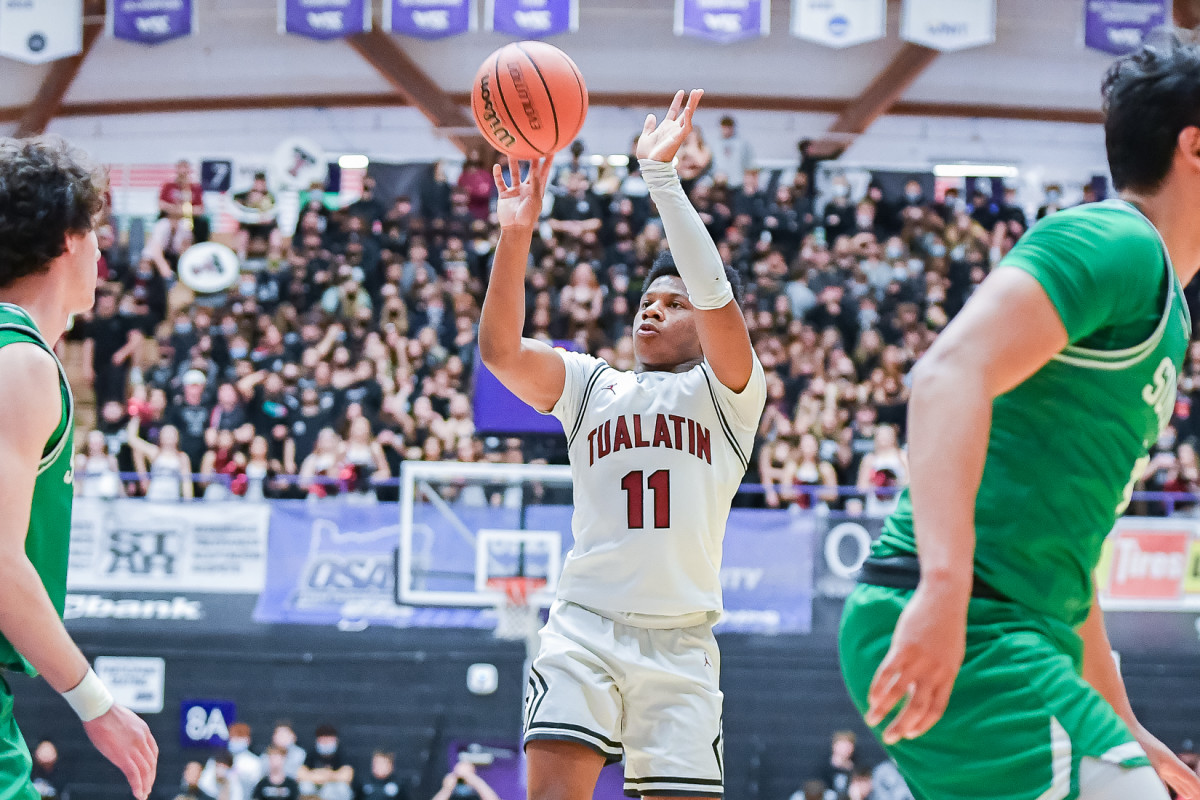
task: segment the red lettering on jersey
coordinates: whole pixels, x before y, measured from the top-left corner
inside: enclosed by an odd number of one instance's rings
[[[703,459],[710,464],[712,463],[711,457],[710,434],[709,430],[696,423],[696,456]]]
[[[617,418],[613,439],[612,452],[615,453],[622,448],[622,444],[626,448],[632,449],[633,446],[624,416]]]
[[[632,419],[633,423],[633,437],[634,445],[639,448],[649,447],[651,443],[642,436],[641,421],[641,415],[633,415]]]
[[[611,450],[611,442],[610,429],[611,421],[606,420],[603,426],[597,429],[599,432],[597,439],[598,443],[597,452],[597,458],[602,458],[608,455]]]
[[[698,427],[693,420],[688,419],[688,439],[689,453],[696,456],[696,428]]]
[[[668,418],[674,423],[675,439],[675,449],[682,450],[683,446],[682,425],[686,418],[672,414]]]
[[[668,448],[672,447],[669,429],[666,418],[663,414],[658,414],[656,418],[654,435],[653,436],[653,447],[664,446]]]
[[[594,440],[598,429],[594,429],[588,434],[589,450],[589,466],[594,465],[595,461],[595,457]]]

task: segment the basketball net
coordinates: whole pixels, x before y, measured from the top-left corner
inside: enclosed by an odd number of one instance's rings
[[[501,590],[501,597],[495,607],[497,623],[494,634],[497,639],[516,641],[525,641],[528,647],[536,647],[538,635],[541,625],[540,606],[531,602],[531,595],[544,587],[548,581],[543,578],[517,576],[519,577],[490,578],[487,582],[488,589]]]

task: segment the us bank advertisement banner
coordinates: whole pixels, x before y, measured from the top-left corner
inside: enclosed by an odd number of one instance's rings
[[[78,54],[82,48],[83,21],[81,0],[0,0],[0,56],[32,64],[41,64]]]
[[[688,36],[724,44],[767,36],[770,31],[770,0],[676,0],[674,32],[678,36]]]
[[[383,0],[383,23],[385,31],[431,40],[462,34],[475,29],[475,0]]]
[[[278,0],[278,29],[280,33],[289,33],[320,40],[341,38],[369,31],[371,27],[371,0]]]
[[[1165,24],[1167,20],[1167,0],[1085,0],[1084,40],[1087,47],[1116,55],[1128,53],[1140,47],[1146,35],[1152,30]]]
[[[818,43],[828,47],[842,48],[882,39],[886,34],[887,0],[793,0],[792,15],[792,34],[798,38]]]
[[[122,40],[149,45],[154,45],[193,34],[196,30],[196,20],[197,0],[109,0],[107,26],[109,35]]]
[[[257,594],[263,588],[266,569],[269,509],[266,504],[240,503],[155,503],[133,499],[109,501],[77,499],[74,505],[69,559],[68,590],[74,593],[96,591]]]
[[[995,40],[996,20],[995,0],[904,0],[901,28],[901,39],[942,51],[954,51],[989,44]]]
[[[259,623],[293,623],[337,626],[348,631],[373,625],[493,628],[497,624],[494,609],[399,606],[395,599],[396,553],[399,541],[399,513],[395,504],[360,505],[338,502],[313,503],[283,501],[272,504],[267,578],[254,615]],[[762,633],[805,633],[811,627],[813,530],[811,519],[778,511],[735,509],[729,517],[721,574],[726,612],[717,632]],[[521,515],[528,530],[570,530],[570,505],[528,505],[524,510],[499,508],[454,508],[469,529],[490,527],[517,529]],[[417,549],[462,547],[458,541],[434,539],[419,541]],[[435,510],[414,508],[414,528],[428,527],[422,513],[435,514]],[[473,585],[473,558],[463,558],[463,580]],[[571,547],[568,535],[564,550]]]
[[[487,30],[515,36],[538,38],[576,31],[578,27],[578,0],[486,0],[485,17]]]

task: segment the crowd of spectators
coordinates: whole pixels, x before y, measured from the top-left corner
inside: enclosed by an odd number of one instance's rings
[[[110,228],[101,229],[104,281],[92,317],[79,320],[70,336],[82,341],[99,418],[79,457],[80,492],[97,496],[145,494],[161,499],[199,496],[300,497],[338,493],[393,499],[388,482],[404,460],[519,461],[564,459],[562,445],[529,437],[504,439],[476,435],[471,400],[477,321],[498,231],[491,212],[494,190],[488,164],[473,152],[452,184],[440,167],[418,195],[381,203],[368,176],[360,200],[340,209],[318,191],[303,193],[297,229],[289,239],[280,235],[271,215],[244,222],[235,244],[245,258],[241,279],[227,292],[196,297],[175,282],[175,262],[197,232],[186,165],[182,165],[175,190],[163,189],[162,215],[139,258],[123,255]],[[837,172],[818,194],[807,154],[794,171],[760,171],[731,117],[711,143],[697,129],[679,154],[679,173],[723,259],[744,276],[746,320],[768,377],[768,403],[747,482],[763,484],[766,505],[878,510],[908,477],[904,450],[908,370],[1032,221],[1062,208],[1062,191],[1052,186],[1028,215],[1010,188],[1003,196],[949,189],[934,196],[917,175],[892,192],[874,180],[858,191]],[[594,163],[577,142],[558,164],[527,277],[527,336],[571,342],[622,369],[634,366],[630,324],[644,275],[666,241],[634,159],[625,167]],[[1171,490],[1200,488],[1190,404],[1200,390],[1200,349],[1192,348],[1172,428],[1158,444],[1144,487]],[[264,181],[238,200],[259,209],[275,207]]]

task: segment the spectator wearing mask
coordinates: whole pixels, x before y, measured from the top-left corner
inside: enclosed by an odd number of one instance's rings
[[[228,748],[233,758],[233,770],[242,784],[244,798],[250,798],[255,787],[264,775],[264,765],[262,759],[250,751],[252,728],[246,723],[236,723],[230,726]]]
[[[190,761],[185,764],[180,785],[180,793],[176,796],[176,800],[216,800],[213,796],[204,791],[200,786],[201,778],[203,774],[204,766],[198,761]]]
[[[297,738],[291,723],[287,721],[277,721],[274,726],[272,733],[271,746],[281,750],[285,753],[284,771],[287,776],[295,778],[306,760],[306,751],[297,745]]]
[[[444,777],[441,789],[435,794],[432,800],[500,800],[499,796],[476,772],[474,765],[464,760],[459,760],[452,771]]]
[[[488,218],[492,196],[495,186],[491,171],[485,164],[481,152],[477,149],[473,149],[468,153],[456,186],[467,195],[467,206],[472,219],[483,220]]]
[[[1064,207],[1062,195],[1062,187],[1058,184],[1049,184],[1045,187],[1044,198],[1044,203],[1039,207],[1035,218],[1039,220],[1060,210]]]
[[[165,423],[173,426],[179,431],[179,448],[186,454],[193,465],[200,465],[207,448],[206,441],[206,432],[213,412],[211,406],[204,402],[204,394],[207,384],[207,378],[203,372],[190,368],[183,376],[183,387],[181,401],[174,404],[167,411]]]
[[[83,338],[83,356],[85,377],[94,387],[97,406],[113,400],[124,404],[130,370],[135,363],[144,338],[135,321],[119,313],[116,295],[112,291],[104,290],[97,293],[97,304],[92,318],[77,326],[75,335]]]
[[[287,773],[286,765],[289,758],[289,749],[272,743],[262,755],[267,765],[266,775],[256,784],[251,794],[252,800],[299,800],[301,793],[299,782]]]
[[[409,800],[409,794],[406,784],[395,773],[395,754],[381,750],[376,750],[372,755],[370,775],[367,781],[362,784],[357,800]]]
[[[31,776],[34,789],[43,800],[52,800],[61,796],[61,787],[56,771],[58,759],[58,753],[55,744],[49,740],[42,740],[37,745],[32,754],[33,763]]]
[[[199,779],[199,788],[216,800],[244,800],[244,791],[242,783],[238,775],[233,768],[234,759],[232,754],[227,750],[222,750],[209,759]]]
[[[341,753],[337,731],[332,725],[322,724],[315,730],[315,740],[313,752],[309,753],[297,776],[304,794],[315,794],[323,800],[351,800],[354,796],[353,782],[355,769],[345,762]]]
[[[743,184],[746,172],[755,169],[754,155],[750,143],[738,134],[734,118],[727,115],[720,120],[720,137],[713,146],[712,171],[713,175],[724,175],[728,186],[739,186]]]
[[[852,731],[839,731],[832,734],[830,756],[822,777],[827,787],[826,800],[848,800],[848,793],[856,766],[855,758],[856,736]]]

